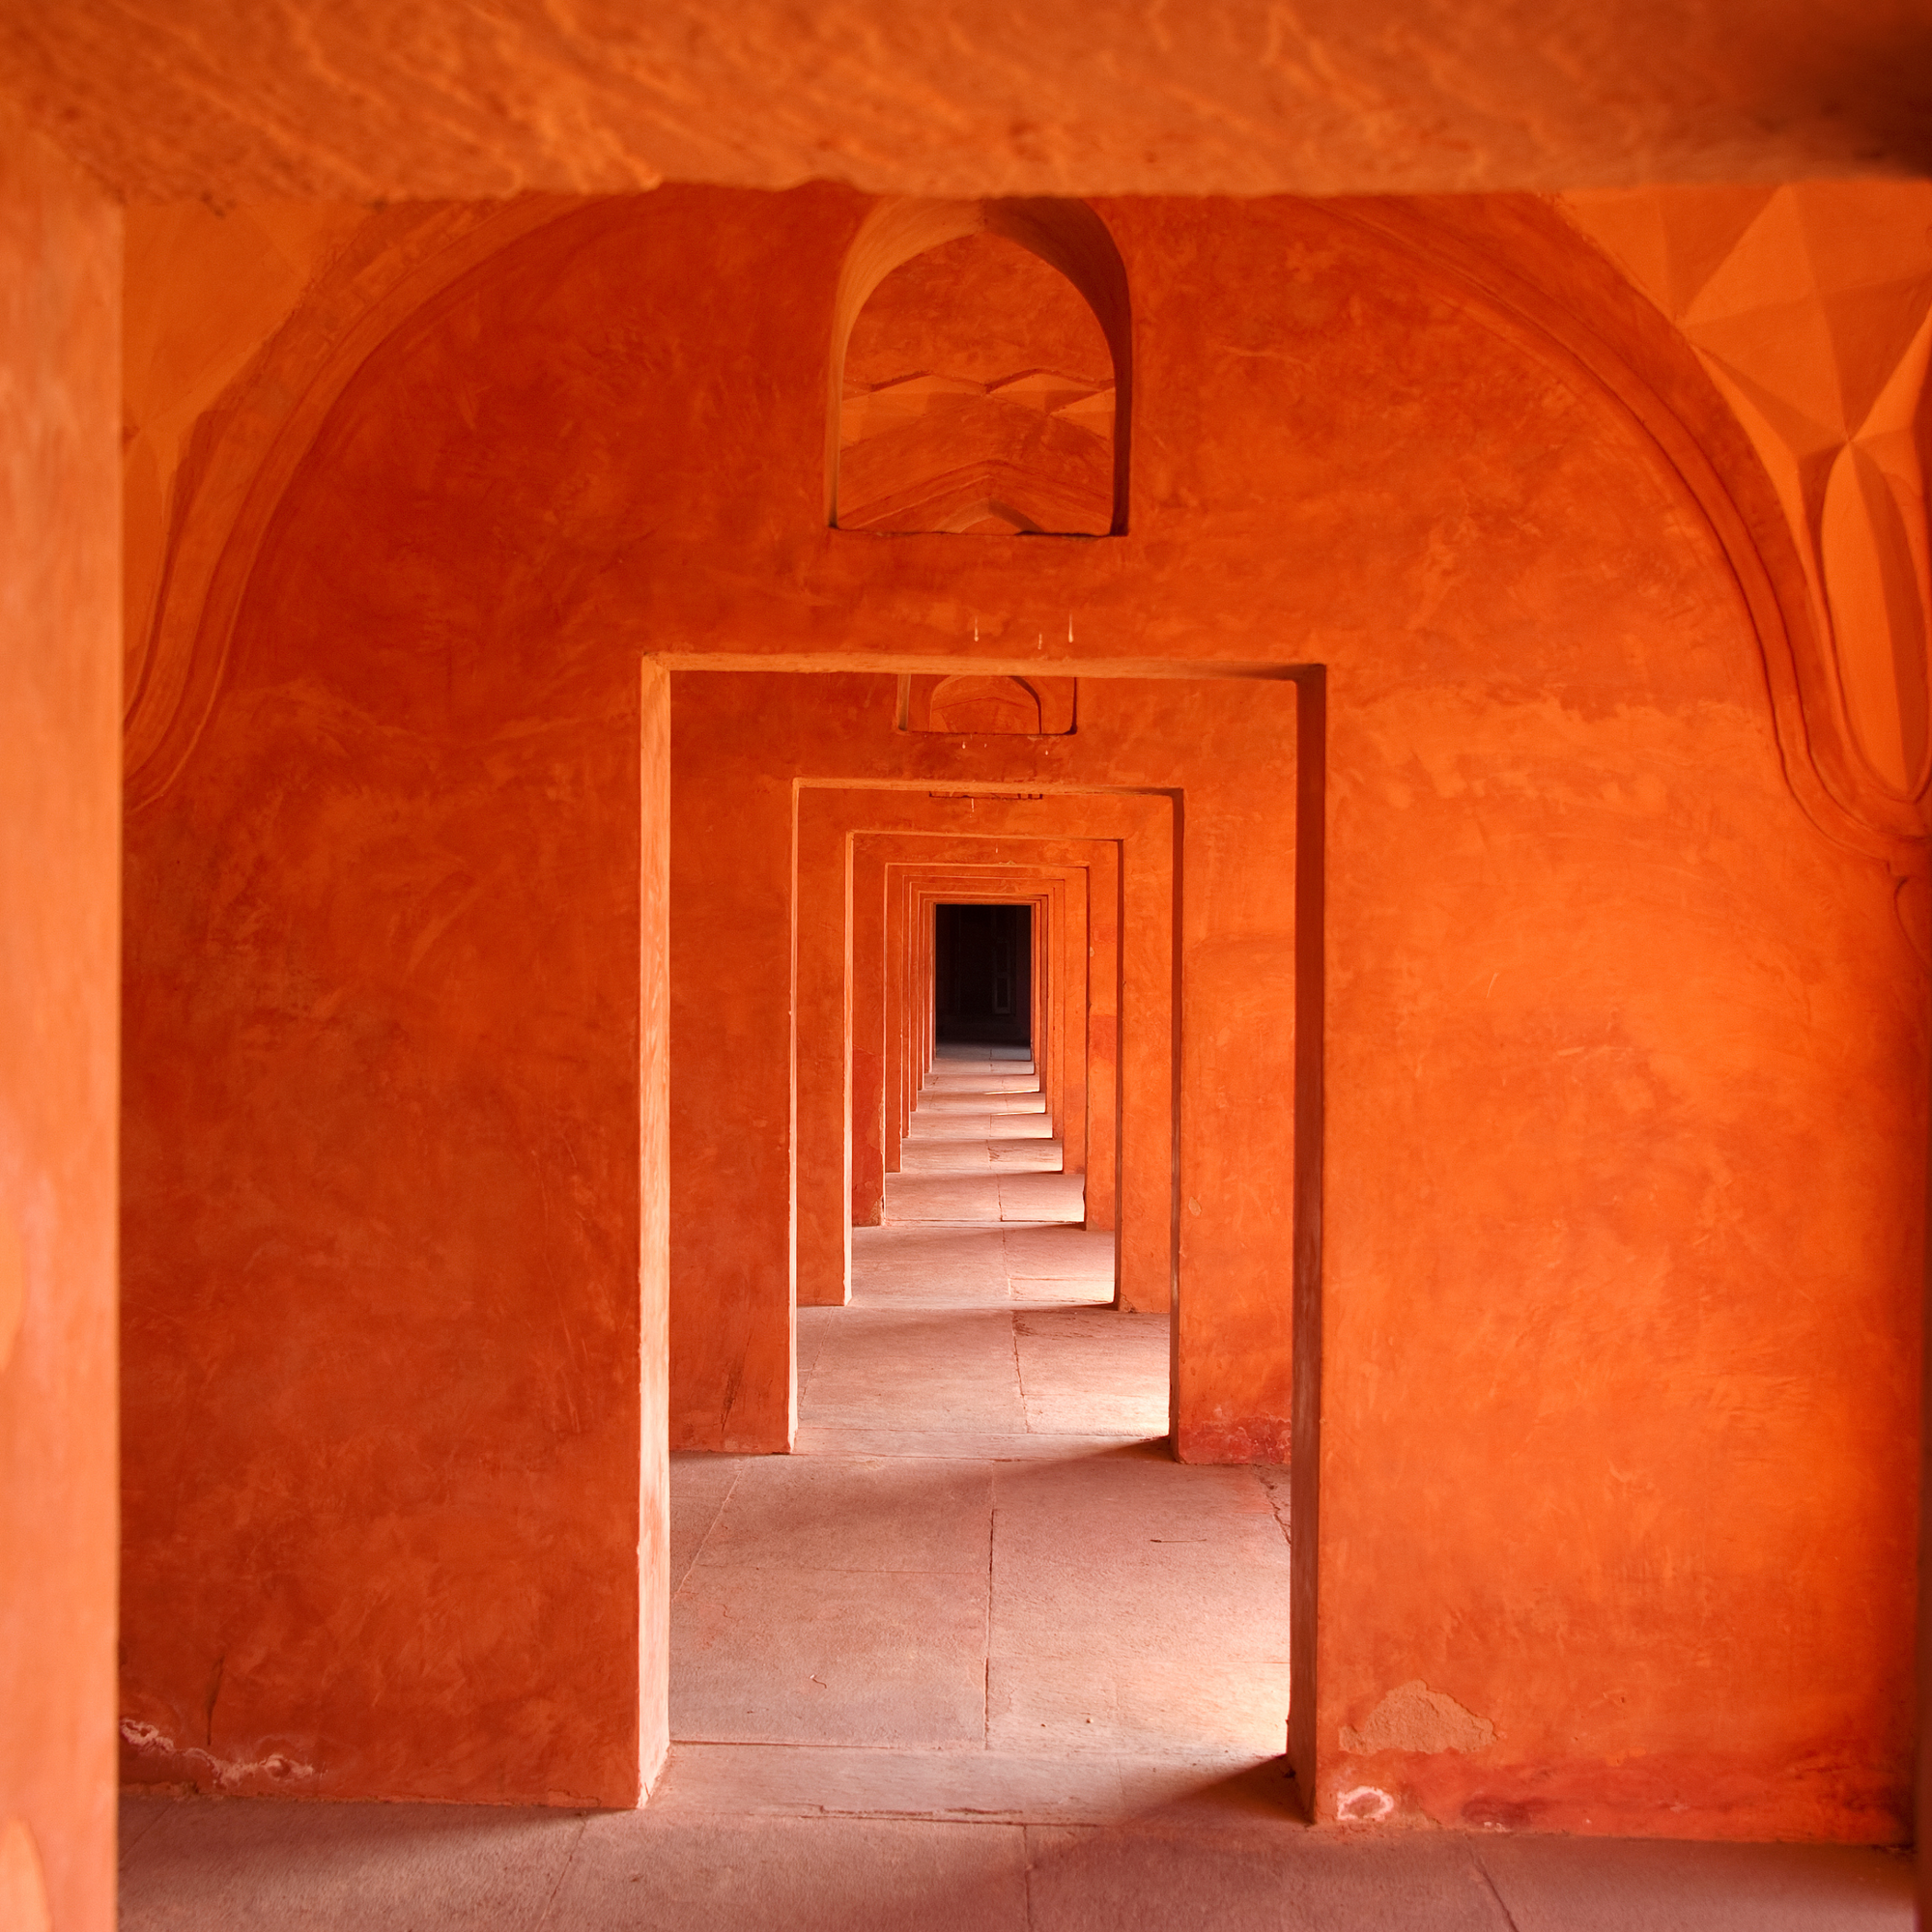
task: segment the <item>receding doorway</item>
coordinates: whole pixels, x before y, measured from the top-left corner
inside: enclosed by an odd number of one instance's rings
[[[1285,1407],[1290,1127],[1280,1098],[1293,1090],[1293,918],[1275,884],[1294,871],[1299,690],[1286,681],[1083,680],[1077,731],[1055,737],[922,729],[920,678],[673,668],[670,711],[672,1139],[673,1386],[681,1442],[672,1476],[671,1761],[667,1786],[762,1806],[789,1803],[805,1778],[851,1813],[1094,1823],[1249,1776],[1281,1779],[1291,1599],[1284,1474],[1265,1455]],[[1259,818],[1241,778],[1270,775]],[[1183,974],[1201,1023],[1181,1030]],[[1266,1333],[1229,1326],[1264,1305]]]
[[[672,1609],[672,1794],[683,1777],[769,1805],[806,1776],[852,1813],[1095,1823],[1256,1773],[1279,1758],[1285,1711],[1289,1553],[1280,1470],[1176,1461],[1170,1432],[1176,1037],[1172,974],[1180,949],[1177,807],[1164,791],[1002,785],[991,748],[886,737],[892,692],[856,686],[824,698],[810,685],[759,713],[815,740],[814,705],[838,700],[846,757],[856,716],[909,768],[901,785],[806,783],[793,790],[791,948],[799,1276],[814,1293],[795,1305],[796,1419],[785,1456],[678,1456],[673,1474],[678,1544]],[[737,704],[736,689],[698,672],[674,686],[672,746],[709,744],[709,706]],[[1114,1248],[1131,1236],[1152,1251],[1159,1294],[1122,1295]],[[1127,733],[1110,688],[1089,694],[1087,757]],[[848,1273],[823,1267],[827,1220],[847,1210]],[[704,895],[735,885],[701,851],[680,877]],[[1084,1198],[1094,1159],[1105,1151],[1103,1200]],[[920,781],[919,765],[944,754],[945,783]],[[687,798],[712,797],[694,756]]]

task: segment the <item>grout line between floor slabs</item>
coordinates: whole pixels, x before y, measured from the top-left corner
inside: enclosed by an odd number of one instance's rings
[[[1010,1305],[1009,1317],[1014,1376],[1019,1404],[1019,1413],[1025,1429],[1019,1433],[1029,1435],[1036,1435],[1028,1406],[1020,1350],[1019,1311],[1016,1305]]]
[[[671,1595],[675,1597],[699,1562],[745,1472],[743,1464],[732,1471],[730,1481],[687,1565],[683,1574],[672,1586]]]
[[[122,1808],[120,1800],[128,1794],[124,1790],[117,1791],[116,1854],[117,1872],[126,1870],[131,1862],[137,1850],[164,1824],[170,1813],[168,1808],[157,1805],[142,1826],[129,1837],[123,1833],[120,1821]]]
[[[982,1673],[982,1727],[981,1749],[990,1751],[990,1683],[998,1507],[994,1491],[994,1471],[989,1465],[985,1476],[988,1507],[988,1526],[986,1571],[987,1585],[982,1634],[983,1661]]]
[[[1493,1876],[1481,1854],[1480,1847],[1472,1841],[1465,1840],[1465,1848],[1492,1895],[1509,1932],[1520,1932],[1517,1920],[1502,1894]]]
[[[545,1927],[551,1924],[555,1902],[587,1831],[588,1817],[579,1818],[577,1832],[559,1866],[557,1876],[532,1926],[532,1932],[545,1932]]]

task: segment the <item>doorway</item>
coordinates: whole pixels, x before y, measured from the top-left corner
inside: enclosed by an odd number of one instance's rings
[[[809,1745],[813,1776],[857,1813],[897,1808],[1074,1821],[1279,1764],[1288,1696],[1290,1567],[1284,1473],[1253,1451],[1176,1460],[1235,1404],[1208,1380],[1239,1256],[1271,1255],[1277,1350],[1286,1354],[1287,1242],[1239,1236],[1236,1215],[1282,1217],[1278,1195],[1215,1185],[1223,1139],[1191,1094],[1242,1102],[1243,1155],[1280,1140],[1270,1176],[1293,1170],[1279,1099],[1293,1089],[1293,930],[1275,885],[1293,870],[1294,790],[1277,786],[1259,821],[1226,773],[1293,766],[1295,691],[1191,693],[1185,758],[1168,769],[1149,754],[1176,709],[1174,684],[1096,683],[1073,737],[1045,741],[896,730],[884,678],[673,671],[672,927],[733,935],[730,947],[672,947],[674,1021],[688,1043],[715,1036],[733,1086],[688,1086],[695,1130],[714,1124],[721,1094],[739,1096],[746,1131],[789,1116],[796,1383],[785,1455],[730,1453],[766,1445],[709,1404],[673,1468],[672,1793],[694,1757],[755,1804],[795,1785]],[[775,878],[753,869],[748,810],[789,785],[790,821],[760,836],[789,858],[790,945],[752,954],[747,936],[769,931]],[[1089,1076],[1088,1141],[1116,1154],[1120,1222],[1093,1226],[1067,1136]],[[1188,1197],[1208,1207],[1190,1223],[1196,1406],[1178,1430],[1169,1401]],[[748,1087],[747,1014],[790,1012],[790,1091]],[[1181,961],[1207,999],[1266,1014],[1270,1028],[1238,1043],[1219,1023],[1179,1045]],[[1179,861],[1184,833],[1204,838],[1193,871],[1214,894],[1183,904]],[[682,1251],[718,1280],[719,1220],[681,1222],[706,1237]],[[1116,1302],[1116,1240],[1137,1242],[1136,1302]],[[731,748],[733,816],[719,816],[711,746]],[[691,1361],[715,1345],[716,1314],[691,1326]],[[692,1183],[743,1171],[723,1147]],[[719,1393],[741,1406],[749,1381],[724,1379]],[[1266,1414],[1275,1395],[1232,1391]],[[1238,808],[1243,838],[1218,831]]]

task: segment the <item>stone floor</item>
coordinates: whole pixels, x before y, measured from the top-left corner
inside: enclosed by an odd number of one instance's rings
[[[801,1425],[793,1458],[678,1457],[673,1470],[672,1755],[649,1806],[636,1813],[128,1799],[124,1806],[122,1923],[128,1927],[503,1928],[503,1932],[771,1928],[1451,1928],[1489,1932],[1804,1932],[1910,1925],[1910,1863],[1857,1850],[1313,1832],[1297,1820],[1279,1758],[1288,1692],[1286,1491],[1279,1471],[1182,1467],[1165,1458],[1167,1323],[1112,1311],[1113,1241],[1081,1229],[1080,1176],[1064,1174],[1030,1065],[974,1048],[936,1065],[879,1229],[855,1230],[853,1304],[799,1311]]]

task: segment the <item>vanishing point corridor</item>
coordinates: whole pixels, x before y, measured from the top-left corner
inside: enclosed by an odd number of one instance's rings
[[[0,1932],[1902,1932],[1932,1920],[1932,0],[1002,7],[896,4],[0,0]]]

